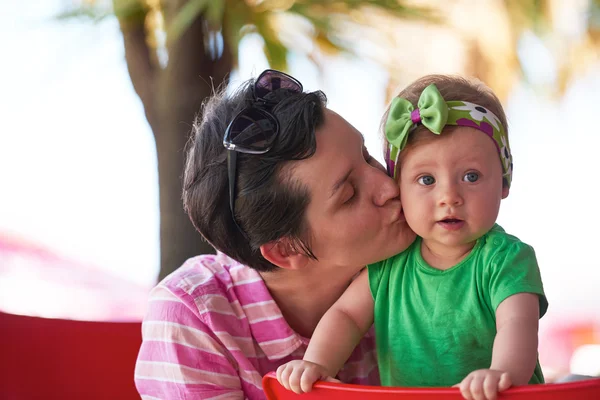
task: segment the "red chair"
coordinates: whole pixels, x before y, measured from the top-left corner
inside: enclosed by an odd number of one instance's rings
[[[399,388],[353,385],[336,383],[320,382],[316,383],[312,391],[306,394],[299,395],[287,390],[278,383],[274,373],[269,373],[263,379],[263,388],[268,400],[367,400],[371,399],[386,400],[463,400],[458,388]],[[499,400],[585,400],[600,399],[600,379],[589,380],[567,383],[524,386],[510,389],[499,395]]]
[[[69,400],[74,399],[98,400],[115,399],[140,399],[133,382],[135,361],[141,342],[141,322],[124,323],[79,321],[41,318],[0,313],[0,398],[4,400],[55,399]]]

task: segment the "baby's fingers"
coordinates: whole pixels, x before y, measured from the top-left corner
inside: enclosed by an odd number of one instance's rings
[[[491,375],[487,375],[483,383],[483,390],[486,400],[497,400],[498,386],[499,381],[497,376]]]
[[[468,395],[464,397],[469,400],[485,400],[485,395],[483,387],[484,383],[484,377],[479,374],[475,374],[472,378],[469,386]]]
[[[301,386],[301,379],[303,374],[305,370],[305,368],[294,368],[291,372],[289,376],[289,389],[298,394],[302,394],[303,392]]]
[[[315,382],[321,378],[321,375],[318,370],[314,368],[305,369],[301,376],[300,381],[300,387],[302,392],[305,393],[310,392]]]
[[[472,375],[469,375],[463,379],[463,381],[456,385],[454,386],[458,386],[460,390],[463,397],[464,398],[468,400],[472,400],[471,392],[470,391],[471,382],[473,379]]]
[[[505,390],[511,387],[512,386],[512,382],[510,378],[510,375],[506,372],[504,372],[501,376],[498,386],[498,391],[500,392]]]
[[[288,365],[289,364],[286,364],[279,366],[276,371],[277,379],[282,386],[288,390],[290,390],[290,383],[289,381],[290,375],[293,369],[294,368]]]

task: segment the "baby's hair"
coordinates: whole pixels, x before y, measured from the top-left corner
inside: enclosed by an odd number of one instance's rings
[[[508,127],[506,115],[500,101],[490,88],[480,81],[474,78],[469,78],[453,75],[446,75],[435,74],[424,76],[416,80],[401,91],[396,97],[404,98],[410,102],[416,107],[420,96],[423,90],[431,84],[435,84],[443,98],[447,101],[467,101],[484,107],[496,114],[508,135]],[[414,138],[422,131],[429,131],[424,126],[419,125],[409,137],[407,147],[409,147]],[[384,132],[385,123],[388,118],[389,106],[382,118],[381,127],[381,131]],[[455,128],[454,126],[448,126],[443,129],[450,129]]]
[[[485,107],[497,116],[508,135],[508,127],[506,115],[500,101],[490,88],[478,79],[461,77],[462,76],[433,74],[424,76],[418,79],[399,92],[397,96],[406,99],[416,107],[420,96],[424,89],[431,84],[435,84],[443,98],[447,101],[464,101],[476,104]],[[401,153],[401,159],[403,153],[418,144],[423,144],[437,136],[435,135],[422,125],[418,125],[414,131],[409,135],[406,146]],[[385,132],[385,124],[387,120],[390,108],[388,107],[382,119],[381,126],[381,132]],[[444,132],[451,131],[459,127],[452,125],[444,127]],[[389,144],[384,135],[384,150]]]

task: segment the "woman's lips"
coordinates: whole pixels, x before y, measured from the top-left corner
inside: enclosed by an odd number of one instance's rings
[[[405,222],[406,220],[405,215],[403,209],[404,208],[401,208],[400,213],[398,220],[398,221]]]
[[[393,224],[399,222],[404,222],[406,221],[403,209],[402,207],[401,207],[393,211],[391,222]]]

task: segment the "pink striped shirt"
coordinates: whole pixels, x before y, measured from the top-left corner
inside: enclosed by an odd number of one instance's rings
[[[135,382],[142,399],[265,399],[261,385],[262,376],[288,361],[302,358],[309,340],[295,333],[286,322],[259,274],[222,254],[199,256],[191,259],[157,286],[150,294],[148,310],[142,326],[143,339],[135,370]],[[337,377],[347,383],[379,385],[374,338],[372,332],[363,339]]]

